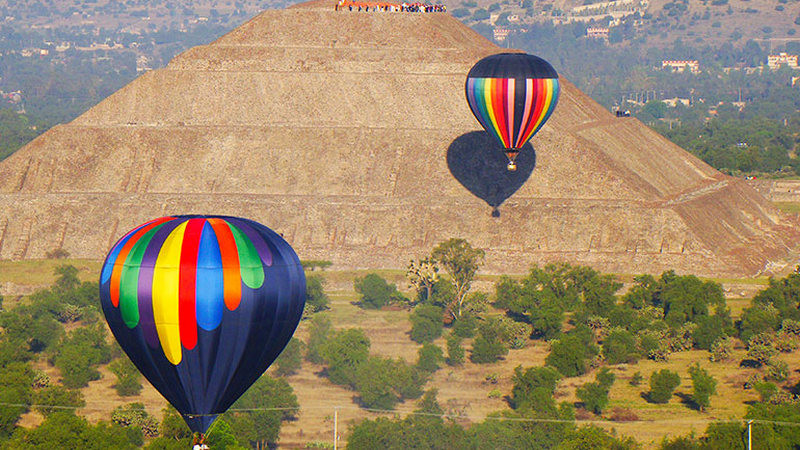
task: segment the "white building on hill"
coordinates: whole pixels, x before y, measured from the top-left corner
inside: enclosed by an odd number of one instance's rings
[[[785,65],[793,69],[798,69],[798,55],[790,55],[786,53],[782,52],[777,55],[768,55],[768,67],[772,70],[776,70]]]

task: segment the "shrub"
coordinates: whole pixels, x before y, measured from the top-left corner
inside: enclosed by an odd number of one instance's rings
[[[576,394],[579,399],[583,402],[584,406],[587,410],[599,415],[600,415],[608,404],[608,392],[599,382],[589,382],[577,389]]]
[[[731,358],[734,348],[734,342],[733,338],[725,337],[726,338],[721,338],[714,342],[711,347],[709,359],[713,362],[718,362],[727,360]]]
[[[440,368],[440,364],[444,358],[442,350],[439,347],[432,343],[425,343],[418,351],[418,361],[416,367],[420,370],[430,373],[434,372]]]
[[[329,308],[329,299],[324,290],[325,279],[319,275],[311,275],[306,278],[306,300],[305,311],[308,313],[315,313]]]
[[[788,353],[793,351],[798,348],[798,338],[795,334],[791,334],[781,330],[777,335],[774,342],[774,346],[777,351],[784,353]]]
[[[779,382],[786,381],[788,377],[789,373],[789,369],[788,364],[784,361],[776,359],[771,359],[767,364],[765,376],[766,379],[775,381]]]
[[[470,359],[472,362],[480,364],[497,362],[501,357],[508,353],[508,350],[502,341],[498,339],[491,339],[482,333],[474,340]]]
[[[760,382],[762,383],[757,383],[752,387],[758,392],[762,402],[768,402],[778,391],[778,387],[774,383],[768,382]]]
[[[302,367],[303,342],[296,338],[291,338],[289,342],[275,361],[274,365],[276,366],[275,374],[279,376],[287,376],[295,373]]]
[[[143,404],[139,403],[133,403],[122,405],[115,408],[112,412],[111,419],[113,423],[126,427],[133,427],[140,428],[144,436],[149,437],[153,437],[159,434],[159,429],[158,422],[146,412]],[[188,428],[179,415],[178,418],[187,432]],[[165,421],[167,416],[165,414]]]
[[[355,386],[356,378],[356,372],[360,365],[367,361],[369,354],[370,342],[362,329],[351,328],[336,332],[322,347],[320,353],[328,365],[327,374],[331,382],[335,384]]]
[[[546,364],[555,368],[565,377],[571,377],[581,375],[587,371],[588,365],[588,360],[598,354],[597,347],[592,343],[588,343],[580,337],[574,334],[566,334],[561,339],[551,341],[550,346],[550,352],[545,361]]]
[[[447,338],[446,342],[447,348],[447,354],[446,363],[451,366],[459,365],[463,363],[465,358],[465,352],[463,347],[461,344],[461,338],[454,333],[450,333]]]
[[[116,359],[110,363],[108,367],[111,372],[117,377],[117,381],[113,387],[119,396],[132,396],[137,395],[142,391],[142,386],[140,382],[141,374],[126,355],[120,358]]]
[[[633,386],[640,386],[644,378],[642,374],[638,371],[634,373],[629,381],[629,384]]]
[[[689,367],[689,373],[691,377],[693,386],[691,397],[692,401],[696,404],[698,408],[702,411],[710,405],[710,397],[716,393],[716,387],[717,381],[704,369],[700,368],[699,363],[695,363]]]
[[[456,335],[463,338],[469,338],[474,337],[477,326],[477,318],[471,314],[464,313],[459,319],[455,321],[452,327],[452,332]]]
[[[629,409],[619,407],[615,407],[611,413],[610,420],[616,422],[632,422],[640,420],[636,413]]]
[[[54,412],[64,410],[60,407],[84,407],[85,403],[81,392],[77,390],[70,390],[62,386],[56,385],[37,391],[34,396],[34,401],[37,405],[36,410],[46,417]]]
[[[419,304],[414,310],[410,316],[412,327],[410,335],[411,339],[419,343],[430,342],[441,336],[443,328],[442,316],[443,312],[442,308],[433,305],[423,304]]]
[[[667,403],[671,397],[673,392],[680,384],[680,378],[678,374],[667,369],[663,369],[652,373],[650,379],[650,390],[647,396],[648,401],[655,403]]]
[[[361,278],[357,278],[354,282],[354,288],[360,295],[360,302],[362,307],[369,309],[379,309],[385,306],[398,301],[402,296],[397,290],[396,285],[388,283],[385,279],[374,273],[371,273]]]
[[[331,320],[325,315],[316,315],[311,319],[311,323],[309,327],[309,335],[307,347],[306,359],[313,363],[320,364],[324,362],[324,359],[321,354],[321,350],[327,341],[332,328]]]
[[[550,367],[530,367],[523,370],[522,366],[517,366],[514,371],[512,378],[513,385],[511,398],[509,402],[510,406],[514,409],[533,409],[540,390],[552,397],[555,391],[558,382],[561,376],[556,370]]]
[[[611,332],[606,338],[603,343],[603,354],[606,360],[609,364],[630,363],[635,362],[638,356],[636,349],[636,341],[633,335],[626,330],[617,329]]]

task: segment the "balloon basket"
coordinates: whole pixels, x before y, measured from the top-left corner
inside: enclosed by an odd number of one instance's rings
[[[507,170],[511,172],[513,172],[517,170],[517,166],[515,162],[509,162],[507,166]]]

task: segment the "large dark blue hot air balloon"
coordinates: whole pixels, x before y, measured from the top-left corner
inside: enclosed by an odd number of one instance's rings
[[[512,171],[516,170],[515,160],[521,148],[543,126],[555,109],[559,94],[559,84],[558,75],[554,68],[545,60],[536,56],[522,53],[503,53],[489,56],[478,61],[468,73],[465,85],[465,92],[468,103],[474,115],[488,133],[495,138],[504,149],[508,160],[508,170]]]
[[[251,386],[277,357],[290,339],[301,317],[305,301],[305,277],[298,257],[286,241],[265,226],[247,219],[217,216],[176,216],[156,219],[135,228],[120,239],[109,252],[101,272],[100,295],[104,314],[116,339],[135,365],[160,393],[178,410],[193,431],[205,433],[218,414],[223,413]]]

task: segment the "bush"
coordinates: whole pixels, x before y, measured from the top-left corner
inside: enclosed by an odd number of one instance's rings
[[[447,354],[446,363],[451,366],[461,365],[464,361],[465,353],[463,346],[461,344],[461,338],[454,333],[450,333],[447,337],[446,343],[447,347]]]
[[[667,369],[663,369],[652,373],[650,379],[650,390],[647,396],[648,401],[655,403],[667,403],[671,397],[673,392],[680,384],[680,377],[678,374]]]
[[[416,307],[409,317],[412,324],[412,328],[410,334],[411,339],[419,343],[430,342],[441,336],[443,328],[442,316],[443,312],[442,308],[433,305],[421,304]]]
[[[606,338],[603,343],[603,354],[606,360],[609,364],[632,363],[638,359],[638,354],[636,351],[636,341],[633,335],[626,330],[620,330],[618,329],[611,332]]]
[[[335,384],[355,386],[356,380],[356,372],[362,363],[367,361],[369,354],[370,342],[362,329],[351,328],[336,332],[321,348],[321,355],[328,365],[327,374],[331,382]]]
[[[309,313],[315,313],[329,308],[329,299],[324,290],[325,279],[319,275],[312,275],[306,278],[306,302],[305,311]]]
[[[505,327],[502,321],[495,317],[488,318],[480,325],[478,337],[474,340],[470,360],[476,363],[493,363],[499,360],[503,356],[508,353],[508,349],[505,343]]]
[[[776,359],[772,359],[767,364],[765,376],[766,379],[775,381],[780,382],[786,381],[788,377],[789,373],[789,369],[788,364],[784,361]]]
[[[477,326],[477,318],[470,314],[464,313],[459,319],[455,321],[452,327],[452,333],[460,337],[465,338],[469,338],[474,337]]]
[[[357,278],[354,282],[354,288],[360,295],[360,303],[362,307],[369,309],[378,309],[401,300],[402,296],[397,290],[396,285],[390,284],[376,273],[371,273],[362,278]]]
[[[628,383],[632,386],[640,386],[644,378],[642,374],[638,371],[634,373]]]
[[[474,340],[470,359],[472,362],[480,364],[497,362],[501,357],[508,353],[508,350],[504,344],[504,343],[497,339],[491,339],[483,334],[479,334],[477,338]]]
[[[302,367],[303,342],[298,339],[293,337],[274,362],[275,368],[276,366],[275,374],[279,376],[288,376],[297,372]]]
[[[59,385],[53,386],[37,391],[34,396],[34,402],[38,405],[35,409],[45,417],[57,411],[62,411],[64,407],[84,407],[85,403],[81,392],[77,390],[70,390]]]
[[[778,387],[774,383],[768,382],[761,382],[756,384],[752,387],[758,392],[762,402],[768,402],[778,391]]]
[[[692,400],[698,408],[702,411],[710,405],[710,398],[716,391],[716,387],[717,381],[704,369],[700,368],[699,363],[695,363],[689,367],[689,373],[691,377],[693,385],[693,390],[691,396]]]
[[[550,348],[550,352],[545,361],[546,364],[555,368],[565,377],[573,377],[586,373],[588,366],[588,360],[597,355],[598,351],[596,345],[585,340],[574,334],[566,334],[561,339],[551,341]]]
[[[777,335],[774,344],[775,349],[780,352],[784,353],[788,353],[792,352],[798,348],[798,339],[796,335],[785,332],[782,329]]]
[[[139,403],[133,403],[122,405],[115,408],[112,412],[111,419],[113,423],[125,427],[135,427],[141,429],[143,435],[147,437],[153,437],[159,434],[159,429],[158,422],[146,412],[143,404]],[[184,428],[189,431],[182,419],[178,416]],[[165,414],[165,421],[167,416]]]
[[[711,353],[709,358],[712,362],[716,362],[725,361],[731,358],[734,348],[734,342],[733,338],[727,337],[716,340],[712,345],[711,348]]]
[[[585,409],[599,415],[600,415],[609,403],[608,392],[599,382],[589,382],[577,389],[576,394],[579,399],[583,402]]]
[[[111,350],[107,343],[104,329],[98,325],[96,326],[75,329],[67,338],[63,340],[55,350],[52,361],[60,370],[62,377],[62,383],[68,388],[78,388],[86,386],[89,381],[100,379],[100,374],[94,367],[100,364],[106,363],[110,360]]]
[[[313,363],[320,364],[324,362],[324,359],[321,354],[321,350],[327,341],[332,328],[331,320],[325,315],[316,315],[311,319],[311,323],[309,327],[309,337],[307,347],[306,359]]]
[[[134,396],[139,394],[143,388],[140,382],[141,374],[132,363],[127,356],[123,356],[111,362],[108,367],[111,372],[117,377],[117,381],[113,387],[119,396]]]
[[[611,413],[610,420],[616,422],[631,422],[638,421],[639,417],[636,413],[629,409],[619,407],[615,407]]]
[[[533,409],[536,400],[538,397],[537,391],[542,390],[546,394],[552,397],[555,391],[558,382],[561,376],[556,370],[550,367],[531,367],[523,370],[521,366],[517,366],[514,371],[512,378],[513,385],[511,398],[509,402],[510,406],[514,409]]]
[[[417,368],[425,372],[432,373],[439,369],[440,365],[444,358],[442,350],[439,347],[432,343],[425,343],[418,351],[418,361],[416,365]]]

